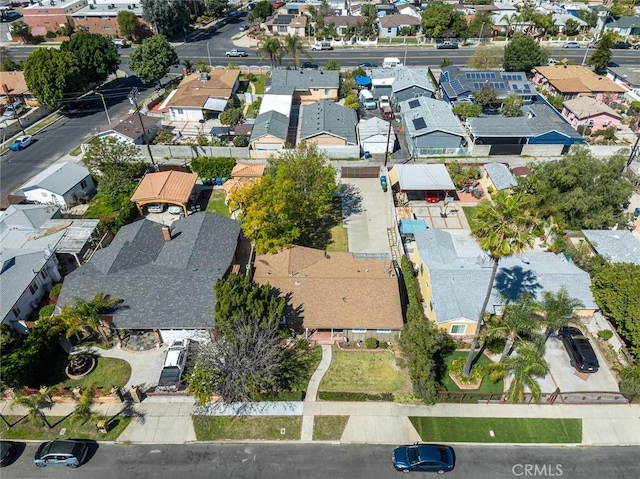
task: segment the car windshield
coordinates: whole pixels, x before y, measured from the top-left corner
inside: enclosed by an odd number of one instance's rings
[[[419,462],[420,461],[419,450],[417,447],[409,447],[407,450],[407,455],[409,464],[415,464]]]

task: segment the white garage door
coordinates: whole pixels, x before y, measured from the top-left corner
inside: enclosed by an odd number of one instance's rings
[[[159,330],[161,336],[164,343],[169,343],[174,340],[179,339],[191,339],[197,341],[201,341],[211,338],[207,330],[196,330],[174,329],[171,330]]]
[[[386,142],[364,142],[363,141],[362,146],[363,151],[367,151],[373,154],[385,153]]]

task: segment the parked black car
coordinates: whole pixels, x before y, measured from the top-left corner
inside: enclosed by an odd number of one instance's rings
[[[318,64],[306,61],[307,62],[302,62],[300,65],[300,69],[317,69],[319,68]]]
[[[623,41],[616,41],[612,46],[611,48],[614,49],[627,49],[631,48],[631,44],[629,42]]]
[[[597,357],[594,350],[589,341],[578,328],[566,326],[559,330],[559,335],[569,356],[571,364],[577,371],[585,373],[594,373],[598,371],[599,365]]]
[[[394,468],[398,471],[406,473],[413,471],[424,472],[435,472],[442,474],[453,470],[455,466],[455,453],[452,447],[444,445],[416,443],[412,445],[404,445],[396,447],[392,454],[392,460]]]
[[[0,467],[3,467],[10,463],[13,455],[15,451],[15,447],[13,443],[5,441],[0,441]]]
[[[81,441],[73,440],[64,440],[57,439],[41,444],[38,448],[34,457],[34,464],[39,467],[45,467],[50,465],[59,466],[66,466],[72,468],[77,468],[82,464],[88,452],[87,444]]]

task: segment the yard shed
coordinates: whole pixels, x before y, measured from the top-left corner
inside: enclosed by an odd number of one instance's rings
[[[188,173],[176,171],[165,171],[163,172],[147,173],[141,181],[130,200],[136,204],[139,214],[143,215],[142,206],[153,203],[168,203],[181,206],[186,217],[188,214],[187,206],[190,200],[195,200],[195,186],[198,176],[196,173]]]
[[[369,119],[360,121],[358,125],[359,135],[361,146],[363,152],[367,151],[372,154],[383,154],[387,151],[393,153],[396,139],[395,131],[389,129],[389,122],[377,117],[373,117]]]
[[[390,183],[394,189],[401,191],[407,194],[408,199],[424,199],[423,192],[433,191],[436,192],[445,192],[454,191],[455,187],[447,170],[445,165],[441,164],[397,164],[389,171],[389,177]],[[418,195],[414,194],[418,191]]]

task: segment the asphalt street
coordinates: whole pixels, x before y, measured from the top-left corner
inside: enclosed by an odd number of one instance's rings
[[[309,444],[193,444],[178,446],[110,445],[104,444],[96,445],[83,466],[75,470],[59,467],[37,468],[31,463],[37,444],[30,442],[13,463],[2,469],[2,479],[63,478],[119,479],[127,477],[166,478],[187,477],[191,479],[218,478],[249,479],[334,479],[351,478],[384,479],[397,478],[402,474],[395,471],[390,463],[393,446]],[[460,478],[486,479],[526,477],[560,477],[568,479],[611,478],[622,479],[637,479],[637,459],[640,447],[586,448],[578,447],[456,446],[457,467],[446,476],[451,479]],[[431,477],[431,474],[413,473],[417,477]]]

